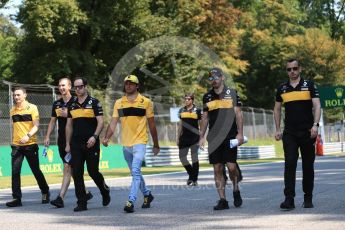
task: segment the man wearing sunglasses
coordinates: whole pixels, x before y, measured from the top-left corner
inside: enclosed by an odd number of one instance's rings
[[[74,81],[74,86],[77,97],[73,99],[72,103],[68,106],[68,116],[66,126],[66,152],[71,152],[72,158],[72,167],[73,171],[72,175],[74,180],[75,188],[75,192],[78,200],[77,203],[77,207],[73,210],[76,212],[87,210],[87,203],[88,197],[85,189],[84,176],[84,164],[86,163],[88,173],[99,189],[101,193],[103,206],[107,206],[110,202],[110,189],[105,183],[103,175],[99,171],[100,149],[100,145],[99,136],[103,127],[103,110],[99,100],[88,95],[87,90],[87,81],[83,78],[76,78]]]
[[[65,128],[67,120],[67,109],[74,99],[73,98],[70,91],[72,86],[71,81],[68,77],[64,77],[59,80],[58,88],[61,96],[61,98],[57,100],[53,103],[52,110],[51,118],[48,127],[46,135],[44,140],[44,144],[47,148],[50,144],[50,138],[51,134],[55,127],[56,121],[58,121],[58,137],[57,141],[59,154],[63,162],[64,169],[63,170],[63,176],[61,188],[59,194],[56,199],[49,202],[53,205],[58,208],[64,208],[64,197],[68,189],[70,182],[72,174],[71,161],[66,161],[66,155],[68,154],[65,150],[66,145]],[[92,199],[93,195],[88,190],[87,195],[87,200]]]
[[[177,145],[179,148],[179,158],[183,166],[186,170],[189,176],[187,181],[187,185],[196,186],[197,184],[199,169],[198,151],[199,147],[198,143],[199,141],[199,124],[201,117],[201,109],[197,107],[194,103],[194,94],[190,93],[186,93],[184,99],[185,103],[184,107],[180,108],[178,115],[179,115],[180,121],[178,126],[178,130]],[[191,150],[191,156],[192,164],[188,161],[187,156],[190,148]]]
[[[313,81],[303,79],[300,74],[301,70],[298,60],[294,59],[287,60],[286,69],[289,79],[286,83],[281,84],[277,89],[276,98],[274,109],[274,114],[276,129],[275,138],[277,141],[282,139],[285,159],[284,178],[285,187],[284,190],[285,200],[281,203],[280,208],[284,210],[290,210],[295,208],[294,198],[295,196],[296,169],[300,149],[302,160],[303,179],[302,183],[304,194],[304,199],[303,208],[313,208],[313,203],[314,171],[315,151],[314,144],[318,133],[318,129],[321,111],[320,106],[319,93]],[[280,122],[281,124],[281,108],[283,103],[285,110],[284,130],[281,134]]]
[[[207,136],[209,157],[209,162],[214,166],[215,183],[220,199],[214,209],[215,210],[220,210],[229,209],[228,201],[226,200],[225,191],[225,187],[226,183],[223,174],[224,165],[226,165],[230,173],[230,178],[233,184],[233,192],[234,206],[239,208],[242,204],[242,200],[238,184],[239,178],[239,172],[237,169],[237,147],[233,148],[230,148],[230,139],[237,138],[240,146],[243,142],[243,115],[240,107],[242,103],[236,91],[226,86],[224,82],[225,78],[223,71],[219,68],[210,69],[208,81],[212,84],[212,89],[203,96],[203,114],[200,129],[200,146],[203,147],[205,142],[205,134],[208,124],[209,126],[209,131]]]

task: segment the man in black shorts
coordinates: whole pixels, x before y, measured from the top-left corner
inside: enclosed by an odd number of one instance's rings
[[[60,78],[58,88],[61,95],[61,98],[57,100],[53,103],[52,109],[52,113],[51,118],[44,141],[45,146],[48,147],[50,144],[50,136],[55,126],[57,120],[58,122],[58,147],[59,153],[64,165],[63,174],[63,178],[60,192],[56,199],[51,201],[50,203],[55,206],[59,208],[64,207],[64,198],[69,186],[71,179],[72,172],[71,165],[71,159],[68,159],[68,156],[66,157],[65,147],[66,145],[65,128],[67,120],[67,109],[73,100],[73,98],[70,92],[71,88],[71,81],[68,77]],[[93,196],[91,192],[87,192],[87,199],[90,200]]]
[[[233,184],[233,190],[234,206],[239,208],[242,204],[242,199],[240,193],[238,184],[239,172],[237,169],[237,147],[233,148],[230,148],[230,139],[238,139],[240,146],[243,142],[243,116],[240,108],[241,102],[239,97],[234,89],[231,89],[224,84],[225,76],[220,68],[214,68],[210,70],[208,79],[212,84],[212,89],[203,96],[203,113],[200,130],[200,146],[204,146],[205,140],[205,132],[209,123],[209,131],[207,136],[209,157],[209,161],[214,166],[215,183],[220,199],[214,209],[215,210],[229,209],[225,194],[225,182],[223,172],[224,164],[227,166],[230,173],[230,178]]]

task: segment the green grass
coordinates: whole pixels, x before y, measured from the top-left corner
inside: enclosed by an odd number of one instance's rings
[[[256,146],[269,145],[273,145],[275,146],[276,156],[278,158],[283,158],[284,156],[282,141],[277,141],[272,137],[273,138],[249,140],[248,143],[247,143],[242,146]]]

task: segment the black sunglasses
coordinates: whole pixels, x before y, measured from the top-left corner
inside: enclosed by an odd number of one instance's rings
[[[77,90],[81,89],[86,85],[77,85],[79,86],[75,86],[73,87]]]
[[[293,70],[294,71],[296,71],[300,68],[298,67],[293,67],[291,68],[286,68],[286,71],[289,72]]]

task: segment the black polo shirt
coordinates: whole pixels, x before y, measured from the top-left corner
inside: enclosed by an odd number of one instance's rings
[[[196,107],[194,104],[191,109],[187,109],[187,106],[180,108],[178,115],[181,120],[182,124],[182,135],[181,133],[179,144],[183,146],[189,146],[199,142],[199,126],[198,122],[201,118],[201,109]]]
[[[208,112],[209,122],[209,132],[207,138],[209,142],[215,139],[220,140],[227,140],[236,137],[237,133],[237,123],[236,125],[234,106],[241,106],[242,104],[236,90],[228,88],[226,85],[223,90],[220,94],[216,94],[214,90],[212,89],[207,93],[203,96],[203,111]]]
[[[72,137],[81,140],[86,140],[92,136],[93,136],[95,131],[97,127],[97,121],[96,116],[103,116],[103,111],[102,107],[100,103],[97,99],[92,97],[88,95],[84,102],[80,104],[77,97],[74,98],[72,102],[68,108],[68,118],[73,118],[73,132]]]
[[[62,117],[61,115],[62,111],[66,109],[66,111],[74,99],[71,97],[69,101],[66,104],[63,99],[64,98],[57,99],[59,100],[54,101],[52,108],[51,118],[52,117],[53,117],[57,118],[58,122],[58,142],[60,143],[65,142],[65,128],[67,120],[67,117]]]
[[[276,99],[277,102],[283,102],[285,109],[285,121],[284,119],[285,126],[285,130],[289,131],[300,130],[307,130],[311,128],[314,122],[313,112],[312,111],[313,107],[312,98],[319,98],[319,93],[317,88],[313,81],[301,79],[297,86],[294,88],[291,86],[289,81],[281,85],[277,88]]]

